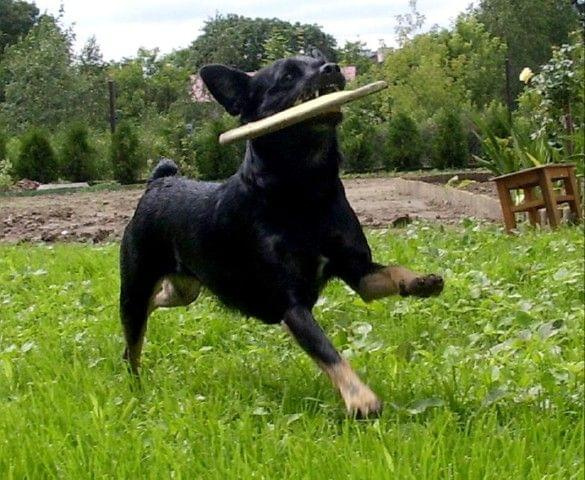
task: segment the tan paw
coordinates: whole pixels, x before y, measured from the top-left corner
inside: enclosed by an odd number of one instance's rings
[[[361,385],[361,386],[345,390],[342,394],[346,405],[347,410],[350,416],[361,419],[376,417],[380,415],[382,411],[382,403],[374,393],[365,385]]]
[[[441,277],[433,274],[417,277],[407,283],[405,281],[401,281],[399,285],[401,296],[410,296],[427,297],[437,295],[441,293],[444,287],[444,282]]]

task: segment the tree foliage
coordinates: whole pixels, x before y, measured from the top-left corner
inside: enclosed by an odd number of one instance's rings
[[[123,184],[128,184],[135,183],[139,178],[145,165],[145,159],[141,152],[139,139],[134,126],[129,121],[120,122],[115,132],[112,136],[109,156],[111,161],[115,179]]]
[[[84,124],[74,123],[69,128],[66,133],[64,142],[60,153],[61,161],[61,169],[65,177],[73,181],[80,182],[94,180],[96,175],[95,160],[95,149],[90,145],[89,138],[89,132],[87,128]]]
[[[354,42],[346,41],[345,45],[340,49],[338,55],[340,64],[344,66],[355,66],[359,75],[366,74],[372,66],[372,62],[369,57],[369,52],[366,48],[366,43],[359,41]]]
[[[55,19],[45,16],[33,27],[25,38],[20,42],[7,48],[3,62],[4,70],[7,74],[5,90],[5,101],[2,105],[2,110],[6,117],[11,128],[16,131],[21,131],[35,125],[51,128],[65,120],[69,121],[83,107],[76,100],[76,89],[71,50],[72,36],[67,32],[62,30]]]
[[[233,128],[237,125],[237,121],[226,113],[221,116],[214,118],[207,122],[194,132],[193,144],[196,154],[197,173],[202,180],[215,180],[224,179],[230,176],[236,172],[242,160],[244,152],[242,143],[238,143],[227,145],[220,145],[217,139],[221,133]]]
[[[405,113],[400,112],[389,121],[387,136],[387,149],[388,153],[385,165],[387,169],[407,170],[418,169],[421,165],[421,157],[423,149],[422,140],[419,129],[413,119]]]
[[[458,168],[465,167],[467,163],[468,152],[467,147],[467,139],[463,127],[460,113],[453,109],[446,109],[439,114],[437,121],[437,133],[434,143],[434,150],[433,165],[437,168]]]
[[[255,71],[265,64],[282,54],[298,53],[313,48],[319,48],[327,58],[333,61],[337,59],[335,47],[336,43],[333,37],[323,32],[319,26],[315,25],[286,22],[278,19],[252,18],[232,14],[224,15],[218,14],[213,18],[208,20],[203,29],[203,34],[194,41],[189,48],[189,61],[188,67],[193,71],[197,70],[206,64],[215,63],[226,64],[245,71]]]
[[[117,100],[117,108],[122,112],[122,118],[136,120],[142,120],[148,113],[159,114],[167,114],[174,103],[188,100],[188,91],[189,73],[187,69],[176,66],[165,57],[159,55],[158,49],[150,50],[140,48],[136,57],[111,65],[108,72],[109,76],[116,82]]]
[[[26,35],[29,31],[36,23],[39,17],[39,9],[32,3],[19,0],[0,0],[0,59],[6,47],[15,43]]]
[[[51,182],[57,180],[59,171],[58,161],[47,135],[44,131],[34,128],[26,133],[22,138],[20,151],[14,169],[15,173],[18,178],[25,178],[43,183]]]
[[[546,62],[550,58],[552,45],[558,46],[568,42],[569,33],[578,28],[578,16],[568,0],[515,0],[511,2],[507,0],[481,0],[475,11],[478,20],[485,25],[487,30],[491,35],[496,36],[503,40],[507,46],[512,80],[517,79],[520,72],[525,66],[534,69]],[[511,88],[513,97],[517,96],[522,86],[518,82],[512,81]]]

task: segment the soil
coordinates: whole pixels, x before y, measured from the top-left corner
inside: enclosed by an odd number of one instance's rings
[[[78,241],[96,243],[120,239],[124,228],[131,216],[142,193],[142,189],[130,190],[49,194],[34,196],[0,197],[0,241],[9,243],[34,242]],[[394,192],[392,186],[393,178],[344,179],[347,197],[363,225],[373,227],[399,226],[413,219],[424,219],[450,224],[457,223],[467,216],[465,211],[439,202],[427,202],[418,198],[401,195]],[[466,190],[476,193],[493,193],[491,185],[478,182],[467,186]]]

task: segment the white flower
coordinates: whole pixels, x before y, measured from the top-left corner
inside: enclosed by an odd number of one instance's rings
[[[527,84],[534,75],[532,71],[529,67],[525,67],[522,71],[519,76],[519,80]]]

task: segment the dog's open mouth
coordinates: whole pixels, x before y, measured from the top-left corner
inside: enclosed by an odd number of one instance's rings
[[[302,93],[297,99],[293,105],[296,106],[301,104],[307,101],[312,100],[318,98],[323,95],[343,90],[341,86],[337,84],[332,83],[322,87]]]

